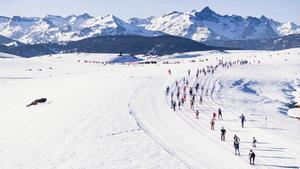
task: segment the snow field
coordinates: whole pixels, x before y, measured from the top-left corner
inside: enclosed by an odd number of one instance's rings
[[[61,55],[46,56],[28,59],[18,58],[0,58],[0,168],[19,168],[23,169],[42,168],[176,168],[213,168],[299,168],[300,151],[298,145],[300,128],[299,121],[279,112],[278,109],[289,100],[281,89],[286,86],[284,82],[291,82],[298,79],[299,57],[296,53],[300,51],[297,49],[277,52],[239,51],[227,51],[230,53],[197,52],[182,54],[188,57],[182,58],[177,55],[159,58],[149,57],[161,61],[156,65],[119,65],[87,64],[77,61],[87,59],[103,62],[119,60],[117,55],[101,54],[97,55],[87,54]],[[200,116],[197,120],[194,113],[187,104],[179,111],[174,111],[170,108],[169,99],[165,94],[165,87],[171,85],[171,90],[175,89],[174,82],[187,76],[187,69],[192,69],[192,75],[188,78],[193,85],[198,82],[210,91],[208,96],[203,96],[203,103],[199,104],[199,92],[197,95],[195,108],[200,110]],[[250,65],[236,66],[227,70],[218,70],[212,75],[196,79],[194,74],[197,68],[215,64],[221,59],[231,61],[243,58],[257,62]],[[248,164],[248,154],[253,136],[258,139],[257,148],[252,148],[257,156],[255,167]],[[223,121],[216,121],[215,131],[210,130],[210,121],[213,111],[217,111],[220,106],[223,111]],[[235,156],[232,144],[232,138],[235,133],[241,138],[241,156]],[[27,104],[36,99],[42,97],[49,99],[46,103],[26,108]],[[252,90],[256,91],[258,95],[240,90],[242,86],[252,81],[258,82],[247,86]],[[239,117],[241,113],[245,114],[247,119],[245,128],[240,127]],[[220,129],[223,125],[227,132],[225,142],[220,141]],[[264,116],[268,113],[268,124],[265,130]],[[163,61],[180,62],[180,64],[162,64]],[[232,84],[241,79],[244,81],[240,85],[232,86]],[[172,69],[172,77],[166,73],[168,69]]]

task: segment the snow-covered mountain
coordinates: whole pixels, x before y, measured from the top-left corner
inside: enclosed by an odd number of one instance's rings
[[[24,43],[32,43],[55,42],[59,42],[72,41],[84,39],[90,37],[96,36],[113,35],[135,35],[152,36],[161,35],[162,33],[150,31],[127,23],[120,19],[112,15],[108,15],[103,17],[93,17],[87,14],[77,16],[73,15],[71,16],[65,17],[49,15],[43,18],[31,17],[25,17],[15,16],[11,18],[4,17],[0,17],[0,34],[7,37],[18,40]]]
[[[154,36],[165,34],[173,35],[192,39],[197,41],[218,40],[232,40],[261,39],[276,38],[287,35],[300,33],[300,27],[293,22],[281,23],[263,16],[259,18],[253,17],[248,17],[244,18],[237,15],[221,15],[206,7],[202,10],[194,10],[190,12],[171,12],[160,17],[136,18],[131,18],[126,22],[112,15],[100,17],[94,17],[87,14],[86,13],[78,16],[73,15],[66,17],[48,15],[42,18],[34,17],[25,17],[15,16],[11,18],[0,16],[0,35],[26,43],[61,42],[74,41],[96,36],[117,35],[131,35]]]
[[[135,18],[129,19],[129,23],[138,26],[142,27],[148,30],[159,31],[173,35],[188,38],[199,41],[214,40],[234,40],[257,39],[263,39],[274,38],[286,35],[300,33],[300,27],[292,22],[282,23],[277,22],[264,16],[259,17],[261,18],[252,17],[248,17],[244,18],[240,16],[236,15],[222,15],[218,14],[212,10],[208,7],[205,7],[202,11],[195,10],[188,12],[179,12],[175,11],[160,17],[150,17],[145,19]]]
[[[11,46],[17,46],[21,44],[21,43],[15,40],[8,38],[4,36],[0,35],[0,45]]]

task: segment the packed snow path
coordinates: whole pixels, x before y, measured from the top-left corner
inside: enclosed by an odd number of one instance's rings
[[[224,70],[218,70],[213,75],[210,73],[203,77],[203,72],[200,77],[196,79],[195,74],[185,77],[185,81],[175,78],[182,94],[182,89],[186,81],[190,82],[186,90],[188,94],[189,85],[195,90],[196,83],[200,83],[200,87],[204,87],[203,91],[199,90],[196,94],[195,108],[191,111],[190,104],[190,98],[178,111],[178,100],[176,111],[171,110],[171,99],[169,94],[173,92],[173,99],[176,100],[176,94],[177,90],[176,83],[172,83],[171,89],[165,100],[163,96],[165,92],[163,89],[155,90],[158,83],[162,86],[168,86],[165,78],[155,79],[148,79],[136,92],[135,106],[132,108],[136,119],[142,128],[163,147],[171,154],[181,159],[192,168],[224,168],[259,168],[299,168],[300,164],[299,160],[300,150],[298,143],[299,139],[293,139],[284,129],[280,130],[280,126],[274,127],[267,127],[263,120],[257,118],[266,118],[258,112],[254,114],[245,112],[238,107],[225,106],[221,99],[216,96],[221,87],[220,80],[228,73],[234,73],[234,71],[243,71],[243,69],[235,66],[233,71]],[[210,122],[213,112],[217,112],[218,108],[223,109],[223,120],[217,120],[214,131],[210,131]],[[240,148],[241,156],[234,156],[233,139],[234,134],[238,135],[241,140]],[[248,155],[250,148],[256,153],[256,166],[250,166]],[[227,128],[226,142],[220,141],[220,131],[221,127]],[[243,112],[247,118],[246,127],[242,128],[240,122],[239,117]],[[254,58],[251,65],[242,65],[248,69],[254,68],[253,63],[259,63],[258,59]],[[256,148],[252,148],[252,137],[256,137],[259,141]],[[195,119],[195,110],[199,110],[200,114],[199,119]],[[200,94],[203,98],[203,103],[199,102]],[[204,93],[208,88],[208,96]],[[287,136],[282,139],[281,136]]]

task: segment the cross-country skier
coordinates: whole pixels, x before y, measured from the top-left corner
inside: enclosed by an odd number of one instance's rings
[[[194,107],[194,101],[192,100],[190,100],[190,107],[193,111]]]
[[[191,86],[189,89],[189,93],[191,97],[193,94],[193,90]]]
[[[243,114],[240,116],[241,122],[242,127],[244,127],[244,123],[246,120],[245,116]]]
[[[199,88],[199,83],[197,83],[195,87],[196,91],[197,93]]]
[[[216,114],[217,113],[213,112],[213,117],[214,121],[216,118]]]
[[[237,152],[239,156],[240,154],[239,147],[240,141],[239,136],[238,138],[235,134],[234,137],[234,145],[235,151],[235,155],[237,155]]]
[[[211,130],[214,130],[215,120],[216,119],[212,119],[210,123],[211,125]]]
[[[218,119],[222,119],[222,112],[220,107],[218,110]]]
[[[170,88],[171,87],[167,86],[166,91],[166,95],[168,95],[170,90]]]
[[[250,163],[251,165],[255,165],[255,156],[256,156],[254,152],[251,150],[250,149],[249,157]]]
[[[197,110],[195,111],[196,117],[196,119],[199,119],[199,110]]]
[[[221,132],[221,141],[225,141],[226,128],[225,130],[224,127],[222,127]]]
[[[253,137],[253,142],[252,140],[253,145],[251,146],[256,147],[256,145],[257,141],[255,137]]]
[[[172,108],[175,112],[176,110],[176,101],[172,101]]]

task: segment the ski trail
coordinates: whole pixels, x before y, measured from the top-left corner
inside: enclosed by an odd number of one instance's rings
[[[167,150],[172,152],[175,156],[185,162],[192,168],[219,168],[222,166],[229,169],[234,168],[237,164],[243,168],[253,168],[243,160],[237,160],[235,156],[218,143],[212,140],[212,138],[207,135],[205,131],[208,128],[197,128],[193,122],[186,121],[186,117],[184,117],[177,112],[172,111],[164,101],[164,93],[162,87],[169,82],[163,78],[158,78],[156,79],[148,79],[137,91],[131,102],[131,111],[134,113],[139,124],[142,124],[144,128],[146,128],[148,134],[155,140],[165,147],[168,147]],[[220,155],[221,154],[223,159],[217,163],[215,163],[215,158]],[[227,161],[235,161],[235,164],[231,163]],[[157,90],[152,90],[157,88],[161,88]]]
[[[271,138],[269,135],[268,140],[277,140],[275,144],[261,141],[259,145],[263,143],[265,144],[269,144],[267,148],[263,149],[264,148],[252,148],[250,143],[247,145],[242,144],[241,149],[252,149],[257,150],[257,163],[256,168],[280,167],[298,168],[296,161],[294,157],[290,157],[291,155],[296,156],[299,151],[294,152],[286,150],[288,148],[281,148],[286,151],[281,151],[272,149],[272,147],[276,148],[276,146],[279,147],[286,145],[287,142],[273,136]],[[205,77],[200,80],[200,86],[204,85],[206,88],[211,90],[210,95],[204,98],[204,101],[201,106],[197,101],[195,107],[201,111],[201,112],[205,112],[209,111],[208,116],[209,118],[209,113],[213,113],[211,110],[217,111],[218,107],[222,108],[223,112],[223,116],[225,113],[227,118],[235,119],[236,117],[232,116],[232,109],[230,111],[223,107],[215,103],[213,99],[214,90],[218,81],[222,76],[211,75]],[[251,140],[251,136],[249,134],[245,134],[242,132],[249,132],[253,133],[252,135],[260,138],[264,138],[266,134],[265,131],[261,130],[252,124],[253,123],[247,122],[254,128],[250,130],[248,128],[241,130],[237,130],[234,132],[242,136],[239,138],[247,138],[247,140]],[[238,122],[234,122],[230,121],[228,122],[224,121],[220,121],[221,125],[218,126],[219,129],[222,125],[226,128],[241,128]],[[189,115],[189,111],[181,111],[187,116],[189,116],[189,118],[193,118],[193,116]],[[245,161],[248,161],[247,155],[242,155]],[[280,140],[281,144],[278,145],[278,140]],[[210,120],[208,119],[206,114],[206,121]],[[227,145],[227,148],[233,147]],[[235,111],[239,111],[238,107]],[[290,164],[288,165],[280,165],[282,164]],[[210,125],[205,126],[208,128]],[[202,118],[200,114],[200,119]],[[274,151],[276,153],[274,156]],[[233,124],[226,124],[231,123]],[[194,79],[189,79],[192,80]]]

